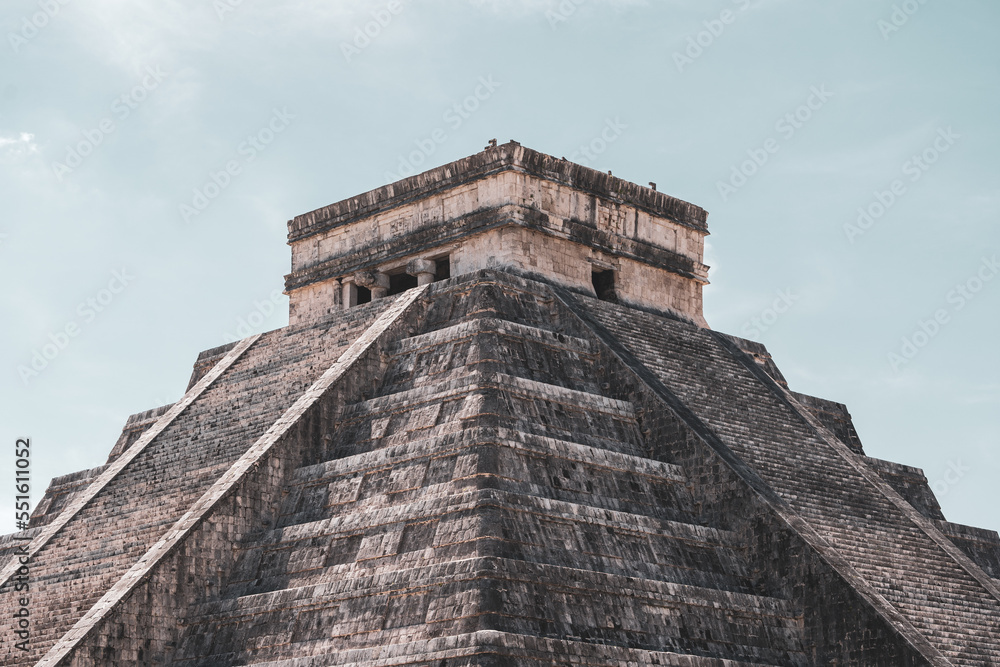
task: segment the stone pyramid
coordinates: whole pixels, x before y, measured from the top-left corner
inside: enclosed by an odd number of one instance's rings
[[[25,531],[2,538],[0,663],[4,665],[363,666],[395,667],[610,666],[1000,665],[1000,538],[997,533],[946,522],[921,470],[867,457],[844,405],[791,392],[764,346],[710,330],[701,313],[705,211],[670,196],[510,143],[290,220],[290,326],[201,353],[181,401],[130,417],[105,466],[54,479]],[[17,582],[29,583],[27,639],[8,626],[21,606]]]

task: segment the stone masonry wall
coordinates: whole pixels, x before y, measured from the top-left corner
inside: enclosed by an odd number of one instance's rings
[[[296,418],[295,426],[251,466],[250,472],[228,491],[173,552],[159,562],[142,583],[80,641],[70,656],[58,664],[76,667],[93,667],[112,664],[153,666],[169,662],[185,626],[185,614],[198,604],[219,594],[225,578],[234,566],[233,547],[249,532],[274,523],[289,473],[304,464],[316,460],[322,441],[321,434],[330,428],[331,421],[339,406],[359,399],[380,378],[385,347],[409,327],[409,319],[418,315],[408,311],[405,317],[398,317],[303,415]]]
[[[702,284],[671,273],[624,257],[616,256],[573,241],[552,237],[529,228],[507,226],[487,233],[475,235],[458,242],[451,253],[452,271],[455,276],[483,269],[511,270],[533,278],[557,283],[579,293],[594,295],[592,272],[610,267],[615,271],[615,294],[620,302],[672,313],[702,326],[708,326],[702,316]]]
[[[792,511],[786,515],[795,528],[873,606],[926,655],[965,665],[988,665],[1000,657],[1000,630],[994,620],[1000,607],[995,584],[868,468],[861,457],[831,436],[821,433],[822,425],[762,371],[756,363],[721,336],[674,321],[588,299],[585,312],[620,340],[651,374],[651,381],[663,383],[719,443],[717,451],[730,450],[763,484],[780,502],[771,502],[778,512],[785,505]]]
[[[464,160],[332,206],[323,222],[319,210],[289,222],[289,242],[292,247],[292,271],[286,278],[293,324],[337,306],[337,280],[371,268],[386,273],[401,272],[410,259],[452,257],[452,275],[488,268],[510,268],[592,294],[590,258],[618,271],[624,301],[663,311],[673,311],[703,326],[701,286],[707,283],[707,269],[703,262],[704,215],[689,205],[632,184],[513,145],[486,150],[483,164],[472,167],[465,178],[459,178]],[[394,190],[416,179],[439,180],[440,188],[421,188],[419,196],[401,197]]]
[[[219,411],[216,398],[180,414],[169,439],[133,461],[117,498],[152,473],[161,485],[184,483],[193,470],[201,486],[172,494],[173,508],[144,492],[116,510],[99,494],[105,524],[95,533],[93,519],[69,524],[38,563],[48,597],[48,641],[63,637],[43,666],[262,664],[287,667],[325,664],[442,667],[533,666],[559,655],[566,665],[663,664],[697,667],[725,664],[903,666],[956,664],[993,665],[992,600],[963,566],[924,534],[856,466],[870,465],[915,503],[930,489],[915,469],[858,457],[809,419],[817,409],[837,429],[850,419],[840,405],[785,392],[767,353],[686,323],[586,297],[505,272],[479,271],[340,314],[322,346],[316,329],[289,327],[256,344],[214,390],[232,407]],[[993,577],[1000,566],[997,534],[938,521],[936,525]],[[93,472],[59,481],[52,490],[74,492]],[[247,410],[254,413],[253,438],[244,441]],[[129,423],[138,434],[150,419],[141,414]]]
[[[732,467],[741,465],[738,459],[721,457],[709,431],[695,429],[671,408],[653,388],[666,389],[653,376],[635,373],[636,366],[617,382],[636,387],[633,399],[643,416],[643,428],[659,446],[648,454],[652,458],[681,465],[687,472],[696,506],[704,523],[735,532],[741,536],[756,589],[774,597],[792,600],[802,618],[806,651],[814,665],[863,665],[867,667],[915,666],[928,664],[888,622],[867,604],[812,546],[805,543],[745,479],[740,477]],[[620,359],[612,358],[601,365],[613,366]],[[628,356],[628,352],[619,346],[617,353]],[[614,343],[613,336],[604,340]]]

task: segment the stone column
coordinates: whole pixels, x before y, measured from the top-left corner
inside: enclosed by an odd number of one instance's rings
[[[346,276],[341,279],[342,285],[342,306],[344,310],[357,305],[357,286],[355,283],[353,276]]]
[[[331,286],[333,305],[328,312],[332,312],[343,309],[343,291],[342,282],[340,278],[332,280],[332,286]]]
[[[371,290],[373,300],[384,298],[387,294],[390,283],[388,275],[379,271],[370,270],[368,271],[362,271],[354,274],[354,279],[356,283]]]
[[[433,283],[436,275],[436,264],[433,260],[421,259],[415,259],[408,262],[406,271],[409,275],[416,276],[418,281],[418,286]]]

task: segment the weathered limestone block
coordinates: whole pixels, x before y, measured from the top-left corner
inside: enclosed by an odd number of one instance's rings
[[[358,305],[358,296],[357,285],[354,276],[344,276],[340,281],[342,288],[342,297],[341,302],[344,310]]]
[[[593,277],[595,266],[616,273],[616,296],[624,302],[671,313],[705,327],[700,290],[708,281],[708,267],[702,264],[706,213],[697,207],[646,188],[510,143],[290,220],[288,241],[292,247],[292,272],[286,278],[286,290],[293,305],[292,323],[319,308],[305,304],[325,297],[315,286],[366,270],[393,274],[404,270],[423,284],[434,280],[430,259],[449,258],[452,276],[484,269],[504,269],[565,286],[579,292],[594,294]]]
[[[436,262],[426,259],[415,259],[409,261],[406,266],[406,272],[410,275],[417,277],[418,281],[418,285],[428,284],[434,282],[436,270]]]
[[[382,272],[381,271],[362,271],[354,274],[354,282],[359,285],[371,289],[372,299],[380,299],[385,297],[390,286],[389,276]]]

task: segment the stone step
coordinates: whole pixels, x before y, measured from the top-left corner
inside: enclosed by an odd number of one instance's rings
[[[593,372],[597,359],[588,340],[505,320],[487,317],[464,321],[458,324],[400,341],[389,350],[390,366],[386,373],[382,393],[387,394],[420,387],[460,376],[462,370],[479,370],[487,374],[501,372],[585,392],[601,393]]]
[[[416,667],[486,667],[501,664],[507,667],[535,667],[552,664],[552,655],[559,655],[559,664],[574,667],[606,667],[610,665],[686,667],[804,667],[811,664],[802,653],[789,654],[788,659],[771,663],[738,661],[671,652],[653,651],[592,643],[576,640],[536,637],[486,630],[473,633],[359,649],[336,650],[329,640],[316,640],[297,643],[294,650],[305,657],[260,661],[250,658],[247,667]],[[196,658],[175,662],[184,665],[209,667],[220,663],[208,663]],[[237,654],[229,654],[226,659],[237,659]]]
[[[395,355],[403,355],[430,349],[446,344],[472,338],[484,333],[499,334],[507,338],[515,338],[534,341],[544,345],[557,353],[572,353],[582,355],[593,355],[592,343],[588,339],[572,336],[566,334],[495,317],[478,317],[457,324],[400,340],[392,344],[388,349],[389,353]]]
[[[429,485],[455,480],[474,480],[483,472],[500,476],[504,488],[540,496],[662,518],[687,520],[693,511],[681,467],[609,450],[555,439],[506,428],[472,427],[394,445],[297,470],[283,506],[280,524],[285,525],[314,520],[332,511],[366,511],[422,496]]]
[[[674,394],[739,457],[749,464],[790,506],[832,544],[860,573],[880,572],[874,583],[913,625],[921,629],[941,651],[970,642],[1000,646],[1000,602],[858,469],[864,460],[821,438],[807,420],[779,395],[780,390],[760,379],[710,333],[657,316],[582,298],[577,301],[641,361]],[[963,659],[969,664],[985,664],[984,649],[974,648]],[[955,616],[950,608],[964,600],[963,616]]]
[[[536,562],[571,564],[576,568],[623,574],[633,573],[651,578],[744,592],[750,590],[737,542],[733,536],[692,524],[654,520],[564,503],[553,505],[538,498],[488,489],[440,496],[434,488],[430,497],[410,513],[400,513],[373,519],[387,521],[370,527],[361,512],[346,516],[337,526],[315,522],[280,531],[241,550],[239,561],[230,578],[227,595],[242,595],[252,590],[269,590],[330,577],[352,576],[371,569],[390,570],[408,567],[417,562],[441,562],[475,553],[487,553]]]
[[[338,560],[360,557],[360,550],[367,551],[366,557],[375,555],[384,542],[373,544],[358,534],[356,540],[333,540],[330,548],[305,546],[298,552],[280,549],[251,554],[261,559],[261,570],[247,572],[243,568],[233,571],[234,579],[245,572],[251,577],[272,566],[276,571],[258,579],[232,580],[223,591],[224,600],[319,585],[331,580],[363,577],[374,572],[406,571],[418,567],[447,564],[477,555],[512,559],[537,564],[558,565],[584,571],[684,584],[701,588],[747,594],[753,591],[737,555],[718,547],[708,547],[695,563],[691,557],[696,549],[675,539],[675,548],[660,550],[648,557],[653,561],[662,559],[668,562],[648,562],[632,555],[624,555],[612,549],[602,548],[603,553],[578,552],[487,537],[446,545],[439,549],[414,549],[407,545],[411,525],[403,527],[397,554],[382,558],[333,564],[331,556],[336,552]],[[669,551],[684,553],[682,558]],[[415,525],[418,538],[421,526]],[[350,542],[350,547],[342,547],[343,542]],[[251,567],[260,563],[252,560]],[[648,540],[663,543],[667,540]]]
[[[600,394],[578,391],[555,385],[535,381],[502,373],[490,374],[473,371],[464,376],[425,387],[388,394],[346,406],[339,415],[341,421],[348,421],[360,415],[380,414],[394,410],[410,410],[421,405],[467,394],[472,390],[494,389],[529,398],[546,400],[623,419],[635,419],[635,410],[631,403],[610,398]]]
[[[305,657],[263,662],[247,662],[248,667],[396,667],[483,667],[501,664],[507,667],[535,667],[552,664],[552,656],[559,655],[559,664],[574,667],[607,667],[611,665],[685,667],[777,667],[781,665],[810,665],[802,654],[792,655],[789,662],[771,663],[737,661],[670,652],[652,651],[569,640],[527,636],[484,630],[470,634],[344,651],[329,651],[329,640],[303,642],[296,647]]]
[[[505,427],[492,428],[476,426],[471,428],[431,435],[418,439],[388,437],[384,448],[303,467],[296,470],[292,479],[293,484],[306,483],[351,471],[386,465],[419,458],[435,452],[457,451],[471,442],[492,442],[514,449],[541,454],[555,458],[613,470],[630,470],[642,475],[654,476],[682,484],[687,481],[683,468],[678,465],[620,452],[615,449],[599,448],[571,441],[553,438]]]
[[[427,314],[425,330],[432,331],[475,319],[494,318],[523,323],[527,323],[556,332],[566,331],[570,333],[578,326],[573,318],[564,316],[547,287],[541,284],[514,278],[508,274],[497,280],[493,277],[484,276],[478,277],[475,283],[457,282],[447,286],[437,293],[440,297]]]
[[[333,456],[348,456],[382,446],[380,441],[388,436],[404,433],[409,437],[420,437],[424,431],[448,421],[469,420],[479,417],[514,419],[520,429],[541,435],[599,446],[627,443],[626,453],[643,454],[642,438],[637,429],[634,407],[629,403],[597,394],[579,391],[504,374],[489,374],[473,371],[466,376],[432,385],[375,398],[345,407],[338,416],[337,432],[331,435]]]
[[[59,513],[62,509],[68,505],[75,496],[91,484],[108,468],[109,464],[105,464],[97,467],[53,478],[50,482],[45,494],[31,514],[30,524],[32,528],[44,526],[50,523]]]
[[[653,651],[574,640],[538,637],[482,629],[474,634],[388,644],[372,648],[339,650],[333,640],[323,639],[296,643],[289,651],[305,657],[260,660],[235,653],[212,656],[208,662],[201,658],[176,660],[171,664],[211,667],[220,664],[230,664],[230,660],[251,660],[238,663],[252,667],[437,667],[443,665],[450,667],[535,667],[552,665],[552,655],[559,655],[559,665],[569,667],[607,667],[612,664],[633,667],[657,666],[690,667],[802,667],[814,664],[801,652],[787,653],[779,660],[764,662],[756,658],[747,661],[708,657],[679,652]],[[254,641],[255,654],[273,638]],[[497,644],[483,644],[480,636],[496,637]],[[446,648],[434,651],[435,646]]]
[[[264,639],[264,645],[254,644],[256,659],[278,657],[292,644],[323,637],[336,642],[337,651],[398,643],[406,636],[408,626],[428,624],[442,634],[462,634],[484,622],[515,634],[533,636],[573,636],[573,614],[585,614],[594,599],[609,600],[606,619],[580,619],[580,627],[594,628],[590,641],[636,648],[684,650],[731,657],[776,658],[784,665],[801,647],[796,633],[800,619],[784,600],[643,579],[583,571],[565,567],[493,558],[473,558],[446,564],[356,578],[338,578],[318,585],[223,601],[186,620],[198,632],[191,635],[182,651],[185,657],[213,655],[212,639],[219,638],[218,646],[227,646],[225,632],[238,626],[248,640]],[[539,605],[538,594],[547,600]]]
[[[0,647],[0,664],[34,662],[86,612],[189,508],[297,398],[383,310],[380,304],[305,327],[293,327],[265,333],[140,452],[115,474],[86,505],[52,536],[32,560],[32,577],[37,583],[32,602],[47,613],[35,621],[36,636],[27,655],[10,655],[10,642]],[[0,610],[6,615],[14,596],[0,595]]]
[[[309,541],[328,544],[331,540],[357,534],[379,537],[388,532],[402,531],[405,525],[469,513],[485,507],[504,508],[539,518],[587,529],[598,526],[607,531],[618,531],[645,536],[657,535],[692,545],[711,547],[737,548],[741,546],[734,533],[691,523],[672,521],[489,488],[456,490],[449,482],[430,488],[417,500],[388,507],[338,513],[325,519],[269,530],[258,536],[252,544],[252,549],[295,549]],[[464,539],[455,537],[456,531],[476,529],[468,538],[479,538],[490,535],[472,523],[465,527],[457,524],[445,530],[439,530],[433,545],[444,546]],[[459,524],[469,522],[463,519]]]

